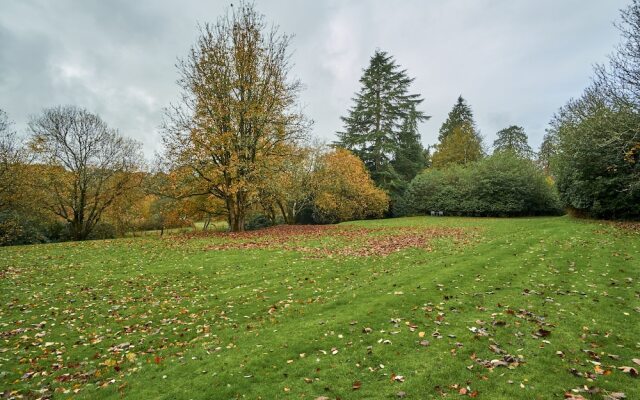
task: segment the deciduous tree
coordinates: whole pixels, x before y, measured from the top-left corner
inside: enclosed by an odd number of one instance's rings
[[[334,223],[347,220],[382,217],[388,208],[389,200],[387,193],[376,187],[362,161],[352,153],[347,150],[338,148],[326,153],[320,158],[319,165],[314,177],[316,192],[313,205],[314,218],[317,222],[326,223]]]
[[[45,109],[40,116],[32,118],[29,125],[31,132],[30,147],[40,164],[40,175],[32,182],[39,190],[43,206],[69,224],[71,237],[76,240],[85,240],[100,221],[103,214],[118,198],[139,184],[134,173],[141,164],[142,157],[139,142],[122,137],[116,130],[111,128],[97,115],[79,107],[68,106]]]
[[[16,133],[13,129],[13,125],[4,111],[0,108],[0,211],[1,211],[18,202],[19,188],[21,181],[23,168],[26,161],[26,154],[17,137]]]
[[[182,101],[167,112],[167,122],[164,127],[165,157],[170,161],[172,170],[188,169],[187,178],[191,188],[184,196],[215,196],[224,202],[230,228],[233,232],[243,230],[248,209],[259,201],[258,192],[260,183],[273,174],[280,160],[289,156],[291,145],[307,133],[308,123],[297,107],[298,95],[301,88],[300,82],[290,78],[289,46],[291,37],[279,33],[276,28],[268,29],[264,17],[251,6],[242,3],[213,24],[205,24],[200,31],[200,36],[187,57],[178,63],[180,78],[178,82],[182,90]]]
[[[501,152],[508,151],[512,152],[518,156],[523,158],[532,159],[533,157],[533,151],[528,143],[528,138],[523,128],[516,125],[512,125],[497,132],[497,139],[493,142],[494,152]]]

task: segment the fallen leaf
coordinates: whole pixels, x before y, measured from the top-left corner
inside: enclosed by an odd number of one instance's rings
[[[625,373],[627,373],[631,375],[633,377],[638,377],[639,373],[638,374],[638,370],[633,367],[623,366],[619,367],[618,368],[618,369]]]

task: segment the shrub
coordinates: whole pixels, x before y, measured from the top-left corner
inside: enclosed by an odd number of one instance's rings
[[[88,239],[92,240],[107,239],[111,239],[117,237],[117,230],[115,226],[111,224],[103,222],[99,222],[101,223],[96,224],[89,234]]]
[[[36,219],[28,217],[27,215],[14,211],[6,211],[0,213],[0,246],[32,244],[39,243],[44,243],[49,241],[46,235],[46,227]]]
[[[558,200],[553,188],[544,175],[530,160],[521,158],[509,152],[503,152],[464,166],[454,165],[441,169],[430,169],[417,176],[408,187],[404,202],[409,214],[428,214],[432,211],[442,211],[450,215],[485,216],[515,216],[559,214],[560,210]]]
[[[250,216],[244,225],[244,229],[248,231],[251,230],[255,230],[264,228],[274,225],[270,218],[262,214],[256,214],[252,216]]]
[[[389,196],[382,190],[376,187],[363,162],[355,155],[345,149],[336,149],[320,157],[319,162],[320,166],[314,175],[314,185],[316,192],[313,203],[313,220],[318,223],[335,223],[350,220],[382,217],[389,207]]]
[[[573,213],[591,217],[616,219],[621,218],[636,219],[640,218],[640,163],[634,146],[639,146],[636,127],[640,124],[640,117],[633,111],[624,107],[607,105],[602,101],[591,101],[588,105],[585,98],[572,106],[581,111],[580,116],[566,115],[557,121],[558,153],[552,161],[552,169],[556,177],[561,200]]]

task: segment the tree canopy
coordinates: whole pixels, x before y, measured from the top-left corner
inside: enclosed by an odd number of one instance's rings
[[[436,152],[433,154],[431,162],[433,168],[440,168],[452,164],[458,164],[462,165],[479,160],[484,156],[481,139],[476,135],[472,126],[466,123],[454,127],[451,133],[446,135],[443,140],[438,146]]]
[[[465,125],[476,135],[478,135],[477,128],[474,119],[473,113],[471,108],[463,97],[460,95],[457,100],[452,109],[449,113],[447,118],[440,128],[438,139],[441,143],[459,127]]]
[[[499,152],[510,151],[523,158],[533,158],[533,151],[528,143],[528,138],[522,126],[512,125],[497,132],[497,139],[493,142],[494,152]]]
[[[179,83],[183,93],[182,102],[167,112],[168,121],[164,128],[165,156],[173,169],[185,168],[192,172],[183,176],[190,181],[181,196],[215,196],[224,202],[231,231],[242,231],[249,207],[259,202],[258,191],[260,182],[270,179],[275,172],[273,167],[290,155],[291,145],[306,134],[308,124],[298,109],[298,96],[301,86],[300,81],[290,78],[290,37],[279,33],[275,27],[269,29],[263,15],[256,12],[253,6],[244,4],[223,17],[214,25],[206,24],[201,28],[200,36],[188,55],[178,66],[181,76]]]
[[[140,144],[134,140],[125,138],[105,123],[99,116],[81,108],[70,106],[45,109],[41,115],[33,118],[29,125],[31,132],[30,146],[40,164],[36,167],[39,171],[38,178],[31,181],[41,195],[41,200],[46,209],[69,223],[71,237],[77,240],[85,240],[100,221],[104,212],[120,197],[133,187],[139,184],[135,182],[133,172],[139,169],[141,162]]]
[[[419,94],[413,94],[408,91],[413,81],[388,53],[377,50],[372,57],[360,80],[361,86],[360,90],[353,99],[354,105],[348,110],[348,115],[342,118],[344,130],[337,133],[338,138],[337,145],[351,151],[362,159],[376,184],[380,187],[390,191],[401,191],[404,184],[410,180],[425,164],[424,157],[416,157],[423,152],[417,124],[430,118],[417,108],[423,101]]]

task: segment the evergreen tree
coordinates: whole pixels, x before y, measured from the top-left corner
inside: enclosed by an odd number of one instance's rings
[[[467,103],[465,99],[460,95],[457,100],[457,102],[449,113],[446,121],[442,125],[439,131],[438,141],[442,143],[446,137],[450,135],[456,128],[466,124],[473,130],[474,134],[479,136],[474,120],[471,108]]]
[[[417,112],[414,108],[405,120],[401,129],[397,137],[397,146],[394,158],[391,163],[395,171],[399,176],[402,181],[408,183],[422,170],[427,166],[427,159],[425,156],[425,150],[421,143],[418,128]]]
[[[432,158],[432,167],[437,168],[441,168],[453,164],[458,164],[462,165],[482,159],[484,155],[481,138],[475,132],[471,125],[465,123],[455,127],[451,133],[445,137],[438,147]]]
[[[423,165],[419,167],[406,161],[411,158],[416,151],[423,152],[417,127],[419,122],[430,118],[416,108],[423,101],[418,94],[409,94],[409,87],[413,80],[395,62],[393,57],[382,51],[376,51],[360,80],[362,87],[353,99],[354,103],[347,116],[342,118],[344,125],[344,131],[337,134],[339,139],[335,144],[350,150],[363,160],[377,185],[392,192],[402,191],[404,181],[408,182]]]
[[[497,139],[493,142],[494,152],[499,152],[510,151],[514,153],[519,157],[531,159],[533,156],[533,151],[528,143],[528,138],[523,128],[515,124],[497,132]]]

